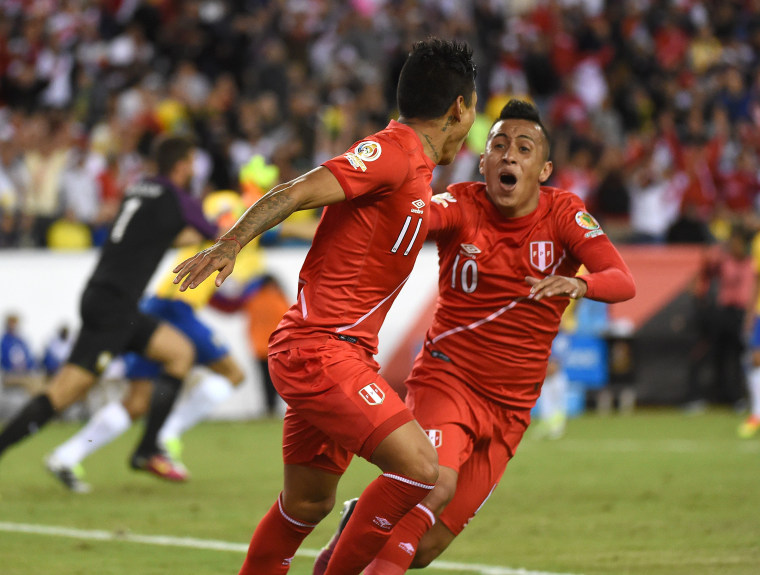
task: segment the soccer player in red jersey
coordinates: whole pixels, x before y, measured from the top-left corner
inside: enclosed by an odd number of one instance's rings
[[[381,549],[395,524],[432,490],[439,472],[434,448],[403,402],[381,376],[375,359],[378,332],[390,306],[408,278],[428,230],[433,167],[453,161],[475,119],[475,67],[469,46],[433,38],[415,44],[401,72],[396,93],[400,119],[352,146],[350,150],[291,182],[277,186],[256,203],[218,243],[175,268],[181,289],[193,288],[217,270],[216,285],[220,285],[232,270],[236,254],[245,244],[295,211],[327,205],[300,273],[298,298],[270,338],[269,367],[276,388],[288,405],[283,431],[284,489],[256,528],[240,574],[285,574],[300,543],[334,506],[337,483],[355,453],[377,465],[383,472],[363,493],[326,569],[329,574],[358,574]]]
[[[530,421],[530,412],[540,394],[553,340],[570,297],[616,302],[634,297],[634,281],[621,256],[579,198],[570,192],[542,185],[552,173],[549,139],[534,105],[514,99],[506,105],[490,131],[479,168],[486,181],[455,184],[433,199],[429,232],[437,241],[440,264],[438,305],[422,349],[407,380],[406,403],[435,446],[439,459],[439,478],[433,491],[398,524],[376,559],[364,570],[365,575],[394,575],[403,573],[410,567],[424,567],[437,557],[465,527],[496,488]],[[339,532],[315,563],[314,574],[322,573],[325,558],[343,537]],[[589,272],[576,277],[581,263]]]

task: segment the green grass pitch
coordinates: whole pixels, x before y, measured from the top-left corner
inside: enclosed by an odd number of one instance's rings
[[[734,433],[741,417],[724,410],[691,417],[671,410],[639,410],[635,415],[602,417],[590,414],[571,420],[565,439],[544,442],[527,436],[498,489],[467,529],[441,558],[444,564],[424,571],[431,575],[458,573],[502,575],[525,573],[589,575],[755,575],[760,572],[760,438],[739,441]],[[186,434],[184,458],[193,475],[189,483],[175,486],[129,470],[126,462],[139,430],[134,429],[84,462],[94,491],[86,496],[69,493],[48,476],[42,465],[43,455],[78,429],[76,424],[52,424],[39,435],[10,450],[0,463],[0,572],[4,575],[51,573],[58,575],[163,575],[170,573],[209,575],[237,573],[253,528],[275,499],[281,485],[280,420],[204,423]],[[304,553],[295,558],[290,574],[311,574],[311,552],[325,543],[334,531],[342,499],[357,495],[377,473],[371,465],[357,459],[342,481],[335,510],[303,544]],[[176,546],[176,537],[237,543],[228,550]],[[42,528],[52,526],[70,529],[74,537],[17,531],[21,524]],[[145,540],[100,540],[89,537],[92,532],[150,537]],[[173,537],[163,545],[154,544],[157,536]]]

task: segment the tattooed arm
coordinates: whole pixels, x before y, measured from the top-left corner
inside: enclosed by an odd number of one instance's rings
[[[215,281],[217,288],[232,273],[237,253],[252,239],[281,222],[295,211],[325,206],[345,200],[345,195],[338,181],[328,169],[319,167],[287,183],[276,186],[246,211],[236,224],[213,245],[181,263],[172,271],[177,274],[174,283],[180,285],[180,291],[196,287],[215,271],[219,271]]]

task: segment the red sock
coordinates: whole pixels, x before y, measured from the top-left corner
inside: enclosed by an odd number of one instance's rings
[[[434,486],[412,480],[397,474],[385,473],[372,482],[364,491],[358,501],[352,515],[339,539],[324,575],[358,575],[364,569],[383,547],[388,539],[394,526],[429,493]]]
[[[435,524],[435,516],[429,509],[421,504],[417,504],[398,524],[393,530],[391,535],[385,545],[375,558],[364,571],[364,575],[401,575],[409,569],[421,539],[426,532]]]
[[[287,515],[282,506],[282,494],[258,524],[253,536],[243,565],[239,571],[239,575],[284,574],[288,572],[292,559],[301,543],[306,537],[314,529],[315,525],[299,521]]]

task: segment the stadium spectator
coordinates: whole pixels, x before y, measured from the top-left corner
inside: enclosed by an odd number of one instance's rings
[[[249,158],[232,158],[228,140],[239,140],[244,133],[244,107],[267,93],[273,95],[280,112],[246,140],[268,144],[257,150],[269,162],[277,161],[286,178],[326,159],[319,135],[322,123],[341,128],[334,152],[372,130],[366,120],[382,126],[394,115],[393,89],[410,39],[434,31],[478,44],[480,107],[493,119],[509,95],[531,96],[538,104],[555,136],[555,162],[558,176],[566,165],[565,139],[571,129],[593,143],[615,148],[625,156],[628,138],[657,128],[658,120],[665,111],[673,112],[676,148],[685,140],[710,137],[713,132],[735,133],[744,125],[757,134],[758,76],[755,67],[760,47],[748,30],[760,15],[760,6],[754,2],[725,6],[718,3],[613,3],[533,2],[513,4],[430,2],[413,3],[324,1],[313,4],[268,2],[217,4],[215,10],[198,10],[196,3],[160,4],[134,2],[104,3],[93,0],[67,0],[50,16],[50,0],[0,4],[0,92],[0,106],[32,116],[54,109],[58,121],[82,123],[89,136],[100,125],[112,125],[118,156],[128,156],[135,147],[128,141],[167,130],[188,129],[208,143],[205,150],[211,159],[211,189],[229,188],[235,169]],[[147,82],[154,85],[138,122],[125,123],[123,106]],[[445,189],[454,173],[436,169],[436,189]],[[698,116],[704,120],[702,134],[694,134],[690,126]],[[383,97],[368,107],[364,95],[374,91]],[[610,165],[598,165],[597,180],[602,182]],[[725,113],[728,132],[718,126],[717,114]],[[741,143],[757,153],[759,138]],[[712,219],[715,207],[708,204],[702,218]],[[716,178],[716,165],[710,164],[710,178]],[[16,246],[26,240],[15,236],[10,239]]]
[[[41,375],[38,363],[27,342],[20,332],[20,317],[15,313],[10,313],[5,317],[4,330],[0,342],[0,369],[2,373],[2,386],[16,386],[24,388],[27,392],[32,394],[41,392],[44,386],[44,379]]]
[[[152,155],[155,165],[155,175],[132,186],[128,190],[108,240],[101,251],[99,260],[82,294],[81,311],[83,326],[67,362],[56,374],[45,392],[36,396],[21,409],[0,434],[0,453],[39,429],[86,393],[115,356],[127,351],[135,351],[163,364],[163,372],[156,380],[144,434],[131,460],[132,467],[168,478],[174,471],[171,460],[157,446],[157,436],[178,394],[181,383],[193,364],[194,354],[191,342],[172,326],[138,311],[138,301],[162,257],[172,244],[198,243],[202,237],[213,238],[217,232],[217,227],[204,219],[200,205],[186,191],[192,177],[194,144],[187,137],[164,137],[155,142]]]
[[[287,405],[283,446],[285,466],[284,490],[255,530],[241,573],[284,572],[302,541],[333,507],[338,481],[355,453],[371,461],[383,471],[364,491],[326,572],[358,575],[387,540],[391,528],[431,490],[437,476],[435,453],[428,439],[396,393],[380,375],[374,358],[379,329],[399,289],[405,284],[427,231],[433,167],[454,161],[474,120],[477,100],[472,50],[464,44],[432,38],[414,44],[400,75],[398,85],[399,121],[391,121],[387,128],[356,143],[350,150],[289,183],[275,187],[250,209],[218,243],[174,269],[182,289],[193,288],[219,269],[215,284],[220,285],[232,271],[238,251],[252,239],[297,210],[327,205],[299,277],[299,296],[270,339],[269,366],[274,383]]]
[[[425,430],[438,452],[440,472],[435,488],[396,525],[388,541],[364,574],[399,575],[411,567],[423,568],[440,555],[473,518],[494,491],[525,432],[545,378],[552,345],[569,299],[589,298],[607,302],[625,301],[636,293],[632,275],[613,245],[577,196],[562,189],[542,186],[552,172],[549,138],[536,108],[525,101],[513,100],[506,105],[491,130],[479,167],[486,182],[468,182],[451,185],[448,192],[434,197],[430,232],[437,242],[440,262],[439,297],[433,321],[406,385],[406,403]],[[353,508],[351,518],[315,561],[314,575],[330,572],[329,556],[340,547],[357,511]],[[582,263],[589,272],[576,276]]]
[[[695,289],[695,298],[697,326],[697,339],[691,352],[687,377],[688,390],[684,408],[693,413],[703,411],[708,403],[728,405],[740,411],[746,398],[746,388],[742,356],[745,350],[745,338],[754,315],[752,309],[757,300],[758,288],[758,272],[751,251],[751,236],[744,226],[737,224],[732,229],[726,242],[707,249]],[[712,369],[707,386],[703,381],[703,371],[709,364]]]
[[[74,341],[71,331],[66,324],[57,329],[52,338],[47,343],[43,355],[42,363],[45,373],[48,378],[52,378],[55,374],[65,362],[71,351]]]

